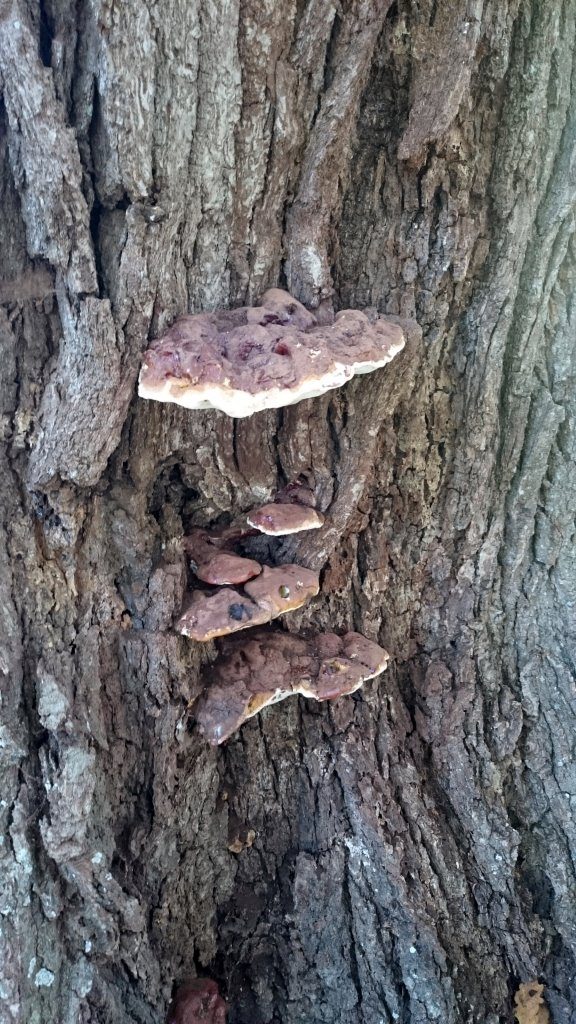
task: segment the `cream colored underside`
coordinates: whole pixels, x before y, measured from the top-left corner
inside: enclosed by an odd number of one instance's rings
[[[267,529],[253,522],[249,515],[247,517],[247,523],[251,526],[255,528],[261,533],[270,536],[286,536],[297,533],[320,528],[323,522],[317,521],[310,521],[303,525],[301,525],[291,528],[282,528],[277,530]]]
[[[353,364],[349,366],[338,364],[322,378],[309,377],[296,388],[272,388],[253,394],[225,385],[207,385],[191,386],[175,379],[169,379],[162,385],[147,385],[143,379],[147,366],[143,365],[140,377],[138,393],[143,398],[164,402],[171,402],[193,410],[217,409],[234,418],[243,418],[265,409],[286,407],[306,399],[317,397],[341,386],[357,374],[366,374],[387,364],[403,349],[405,343],[403,339],[395,345],[378,361]]]

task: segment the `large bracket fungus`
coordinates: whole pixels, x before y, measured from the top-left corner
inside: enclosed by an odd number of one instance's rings
[[[358,633],[350,632],[342,637],[329,633],[306,638],[279,631],[256,629],[247,636],[224,640],[220,659],[207,670],[207,686],[196,702],[194,713],[200,731],[212,745],[221,744],[247,720],[263,708],[296,694],[322,701],[353,693],[367,680],[385,671],[389,660],[387,652]]]
[[[285,407],[340,387],[355,375],[368,373],[390,362],[404,348],[405,338],[401,326],[386,317],[371,320],[365,313],[355,310],[340,310],[329,323],[318,323],[317,318],[288,293],[279,289],[271,289],[264,294],[260,306],[182,316],[145,353],[139,380],[140,397],[179,404],[190,409],[218,409],[233,417],[246,417],[264,409]]]

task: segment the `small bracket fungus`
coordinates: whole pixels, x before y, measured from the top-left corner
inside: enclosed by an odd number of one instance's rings
[[[220,552],[215,554],[210,561],[197,567],[195,573],[200,580],[206,583],[214,585],[230,585],[241,584],[258,575],[261,571],[261,565],[254,560],[225,552]]]
[[[184,548],[190,558],[192,567],[196,576],[204,582],[215,585],[234,585],[243,583],[256,576],[261,572],[261,566],[257,561],[237,555],[218,546],[217,541],[212,541],[207,531],[196,528],[183,541]]]
[[[220,995],[217,983],[211,979],[194,979],[179,987],[168,1009],[167,1024],[226,1024],[227,1004]]]
[[[273,288],[265,293],[260,306],[185,316],[176,321],[168,331],[153,343],[144,356],[139,382],[139,395],[144,398],[176,403],[190,409],[218,409],[233,417],[246,417],[264,409],[285,407],[340,387],[356,374],[368,373],[390,362],[404,347],[405,337],[401,327],[384,316],[371,323],[365,314],[356,310],[344,310],[336,314],[332,322],[319,324],[314,315],[285,291]]]
[[[329,633],[306,638],[279,631],[259,629],[244,638],[236,638],[224,641],[221,659],[207,669],[207,686],[196,703],[194,713],[199,729],[212,746],[221,744],[247,720],[263,708],[295,693],[321,701],[352,693],[365,681],[378,675],[386,669],[389,657],[386,651],[359,634],[351,632],[342,637]]]
[[[198,590],[193,593],[189,605],[176,623],[176,630],[184,635],[201,642],[266,623],[277,617],[300,607],[319,592],[319,574],[293,563],[272,568],[264,567],[259,576],[245,584],[244,592],[228,587],[223,587],[213,593]]]
[[[248,524],[262,533],[272,536],[283,536],[313,529],[323,526],[324,518],[312,507],[295,503],[285,504],[274,502],[263,506],[249,513],[247,517]]]

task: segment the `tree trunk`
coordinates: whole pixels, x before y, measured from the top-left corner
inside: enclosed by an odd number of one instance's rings
[[[541,979],[553,1022],[576,1021],[575,617],[575,274],[576,6],[572,0],[164,0],[2,1],[0,28],[1,345],[0,660],[2,691],[0,1022],[161,1024],[174,984],[193,974],[213,976],[230,1003],[230,1024],[408,1024],[512,1021],[513,995],[522,981]],[[285,544],[281,555],[323,571],[321,596],[286,620],[286,628],[357,629],[390,651],[392,667],[354,696],[321,706],[299,698],[268,709],[215,751],[199,737],[188,709],[201,688],[199,670],[215,651],[173,633],[186,582],[180,539],[189,527],[228,521],[301,473],[309,475],[328,518],[325,530]],[[244,304],[278,283],[309,305],[376,309],[417,320],[404,353],[388,367],[322,398],[240,421],[135,398],[140,353],[179,313]]]

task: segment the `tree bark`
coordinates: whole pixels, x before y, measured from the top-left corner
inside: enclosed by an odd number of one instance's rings
[[[407,1024],[511,1021],[513,995],[522,981],[540,978],[553,1022],[576,1021],[575,617],[575,382],[576,8],[573,0],[195,0],[40,0],[2,0],[0,7],[0,247],[0,398],[3,439],[0,480],[1,882],[0,1022],[160,1024],[177,981],[195,974],[215,977],[230,1003],[230,1024]],[[192,526],[227,522],[300,473],[307,473],[329,518],[325,530],[285,543],[280,554],[322,571],[321,597],[286,621],[286,628],[356,629],[387,647],[393,664],[384,676],[331,706],[289,700],[252,719],[222,749],[208,749],[188,713],[214,646],[196,644],[172,632],[186,583],[180,537]],[[241,421],[137,400],[135,385],[141,352],[180,313],[244,304],[278,283],[311,306],[372,308],[418,321],[404,353],[391,365],[327,397]]]

